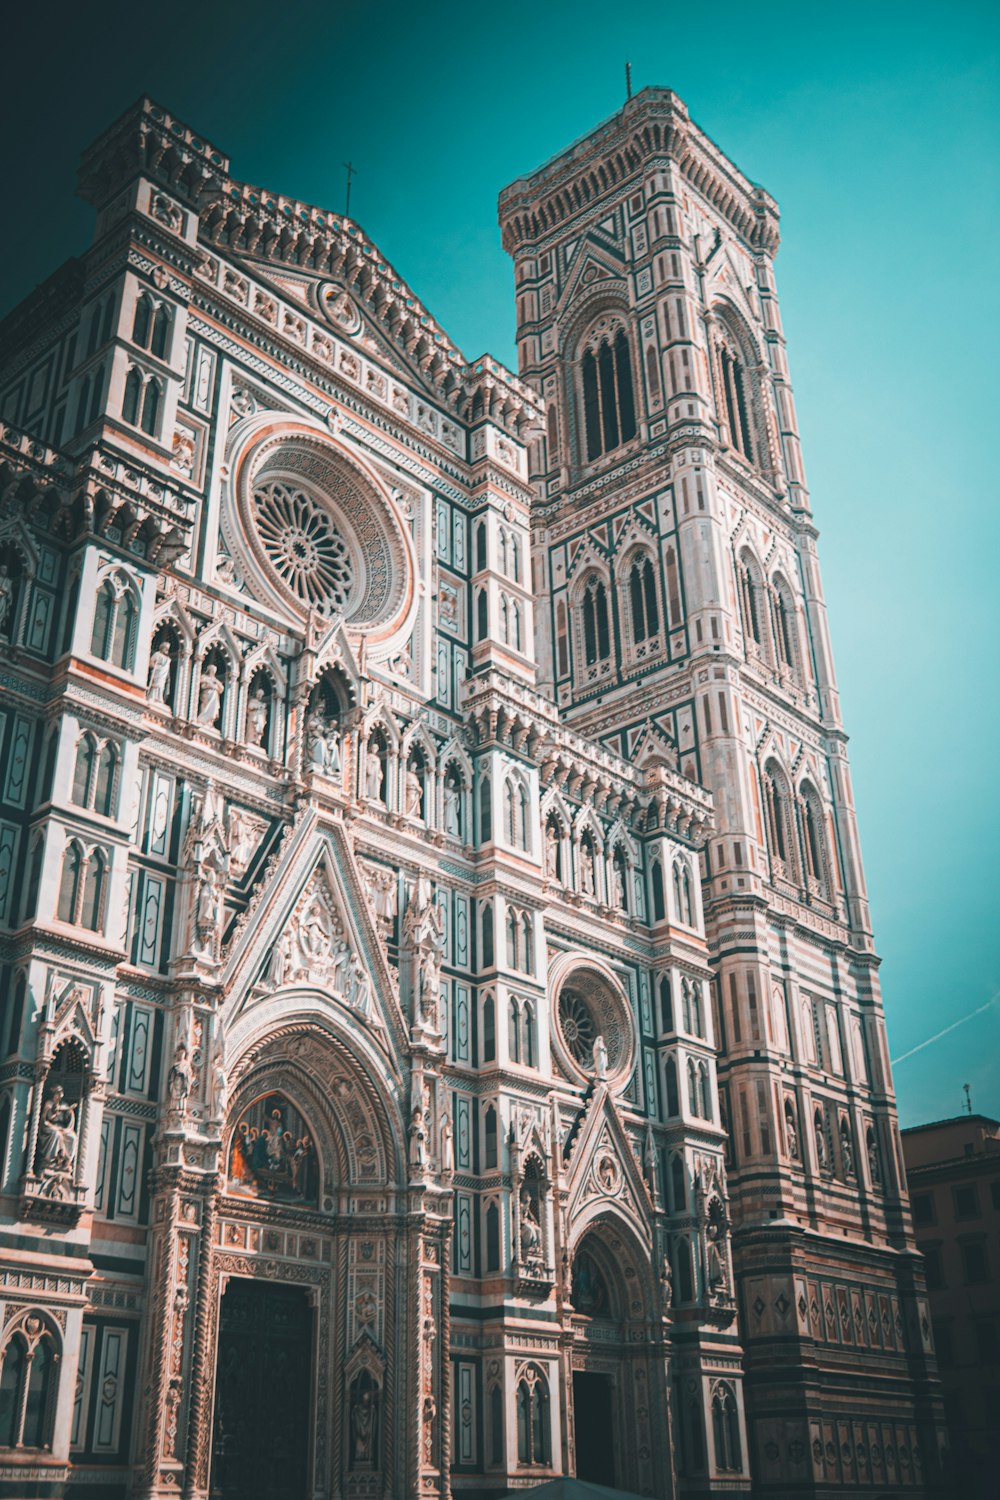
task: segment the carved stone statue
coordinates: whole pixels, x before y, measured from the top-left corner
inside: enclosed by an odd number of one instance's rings
[[[168,691],[172,660],[169,644],[165,639],[151,656],[147,689],[147,701],[151,704],[165,704]]]
[[[180,1114],[184,1109],[191,1090],[193,1074],[186,1045],[181,1040],[176,1047],[173,1062],[168,1074],[167,1083],[171,1112]]]
[[[352,1443],[352,1456],[354,1464],[361,1466],[372,1465],[374,1453],[375,1419],[375,1406],[371,1389],[360,1390],[356,1386],[352,1394],[350,1416],[350,1427]]]
[[[228,1085],[225,1067],[221,1053],[217,1052],[212,1065],[212,1114],[215,1119],[221,1120],[225,1118],[228,1101]]]
[[[558,834],[554,824],[550,822],[546,827],[545,846],[545,871],[548,878],[554,880],[558,878],[558,863],[559,843]]]
[[[673,1304],[672,1266],[668,1255],[664,1255],[661,1264],[660,1284],[662,1305],[665,1309],[669,1309]]]
[[[418,1103],[413,1110],[408,1133],[409,1137],[409,1162],[412,1174],[423,1175],[426,1167],[426,1139],[423,1110]]]
[[[443,1174],[451,1174],[454,1169],[454,1154],[453,1133],[450,1115],[446,1112],[442,1114],[440,1129],[440,1169]]]
[[[252,694],[248,703],[246,717],[246,742],[250,746],[258,749],[262,746],[267,726],[269,708],[266,696],[262,687],[258,686]]]
[[[787,1148],[789,1157],[794,1160],[799,1160],[799,1145],[794,1117],[790,1109],[785,1110],[785,1121]]]
[[[75,1164],[78,1144],[76,1105],[66,1102],[62,1085],[56,1085],[43,1107],[41,1120],[42,1178],[51,1180],[56,1179],[69,1180]]]
[[[594,1040],[592,1050],[595,1075],[598,1080],[607,1080],[608,1056],[606,1043],[602,1034],[598,1033]]]
[[[221,888],[221,879],[210,869],[205,869],[199,877],[195,905],[195,919],[194,923],[196,943],[203,953],[214,957],[215,944],[221,923],[223,906]]]
[[[404,811],[406,816],[416,818],[421,817],[421,804],[423,796],[423,787],[419,774],[412,766],[408,766],[405,775],[405,786]]]
[[[327,754],[325,721],[317,711],[313,711],[306,720],[305,735],[307,758],[310,769],[323,773],[326,769]]]
[[[369,739],[366,751],[366,779],[365,783],[366,795],[369,800],[378,803],[383,803],[383,765],[376,745]]]
[[[13,601],[14,582],[9,573],[9,567],[5,564],[0,564],[0,631],[9,628],[9,617],[11,612]]]
[[[459,789],[449,778],[444,784],[443,801],[444,821],[445,831],[450,835],[456,837],[460,836]]]
[[[222,697],[225,690],[225,683],[218,675],[218,670],[215,662],[208,662],[205,667],[199,685],[199,701],[196,722],[201,725],[212,727],[216,726],[219,718]]]
[[[542,1240],[536,1205],[529,1189],[526,1185],[522,1188],[519,1201],[520,1205],[520,1246],[522,1259],[537,1258],[541,1253]]]
[[[581,882],[583,894],[589,897],[593,897],[595,893],[595,887],[593,854],[584,846],[580,851],[581,873]]]
[[[726,1293],[728,1287],[728,1277],[724,1247],[724,1239],[717,1223],[710,1221],[706,1228],[707,1254],[707,1274],[709,1293],[714,1296]]]
[[[331,720],[326,724],[325,745],[325,757],[326,771],[329,776],[339,778],[341,773],[340,735],[339,728],[335,721]]]

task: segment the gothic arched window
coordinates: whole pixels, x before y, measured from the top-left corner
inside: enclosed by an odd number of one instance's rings
[[[628,574],[628,589],[633,643],[638,644],[657,634],[659,630],[659,611],[655,573],[652,559],[647,555],[642,555],[633,562]]]
[[[585,665],[589,667],[610,658],[610,635],[607,590],[604,581],[594,574],[587,582],[583,592],[582,605]]]
[[[770,594],[772,628],[779,665],[793,671],[797,665],[795,645],[794,606],[787,584],[781,576],[776,576],[771,585]]]
[[[46,1331],[31,1341],[19,1330],[12,1335],[3,1352],[0,1374],[0,1448],[45,1448],[51,1444],[54,1412],[55,1376],[58,1360],[51,1335]]]
[[[125,383],[122,411],[123,420],[133,426],[138,425],[140,404],[143,387],[143,381],[141,373],[134,365],[128,372]]]
[[[790,815],[788,792],[782,773],[774,762],[768,762],[764,769],[763,783],[766,829],[772,854],[780,866],[780,873],[791,870]]]
[[[587,462],[591,461],[631,440],[635,436],[636,426],[633,383],[629,343],[623,328],[613,329],[602,323],[591,334],[584,348],[580,366],[581,372]]]
[[[134,665],[139,613],[139,604],[132,586],[123,575],[117,574],[105,579],[97,591],[91,647],[92,654],[126,671],[131,671]]]
[[[148,347],[152,318],[152,302],[147,294],[143,292],[138,299],[136,304],[133,324],[132,341],[142,348]]]
[[[825,884],[826,872],[825,847],[821,806],[814,788],[806,782],[801,789],[802,852],[807,879],[821,887]]]
[[[763,585],[759,569],[750,554],[744,551],[738,559],[737,568],[740,602],[745,639],[763,650],[765,640],[762,607]]]
[[[679,1104],[677,1069],[675,1058],[671,1055],[666,1060],[665,1069],[666,1112],[668,1116],[675,1117],[680,1113]]]

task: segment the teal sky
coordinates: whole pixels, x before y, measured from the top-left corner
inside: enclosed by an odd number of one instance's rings
[[[975,1110],[1000,1116],[1000,1000],[909,1058],[908,1051],[1000,995],[1000,925],[994,855],[1000,844],[1000,715],[997,442],[1000,185],[1000,8],[995,3],[683,6],[554,1],[545,7],[337,3],[128,5],[42,7],[5,26],[14,66],[2,110],[8,231],[0,248],[2,311],[88,242],[90,211],[72,199],[77,154],[141,92],[147,92],[230,155],[237,178],[340,211],[347,158],[357,166],[351,211],[469,357],[487,350],[514,364],[512,279],[496,226],[497,191],[612,113],[623,100],[625,59],[632,61],[634,88],[657,83],[677,90],[700,126],[781,204],[783,236],[777,271],[851,753],[859,815],[903,1125],[958,1113],[968,1081]]]

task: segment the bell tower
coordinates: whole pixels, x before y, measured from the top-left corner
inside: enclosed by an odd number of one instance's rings
[[[666,764],[712,791],[716,823],[702,855],[703,902],[713,964],[721,1113],[729,1133],[728,1165],[755,1491],[815,1496],[904,1484],[932,1494],[940,1484],[941,1419],[922,1270],[912,1240],[883,1017],[847,758],[774,276],[778,206],[714,146],[672,91],[650,87],[631,98],[615,116],[500,194],[502,241],[514,260],[520,375],[546,398],[546,429],[530,449],[536,493],[532,523],[539,675],[566,721],[652,775]],[[682,893],[666,891],[671,922]]]

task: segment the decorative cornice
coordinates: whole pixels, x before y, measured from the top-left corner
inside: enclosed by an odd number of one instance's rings
[[[683,102],[670,90],[650,86],[636,95],[615,115],[528,176],[517,179],[500,193],[498,209],[504,248],[513,255],[542,246],[580,216],[590,213],[596,203],[608,209],[620,200],[624,188],[652,159],[675,161],[691,186],[715,208],[750,249],[774,255],[779,243],[777,205],[765,190],[749,181],[690,118]]]

